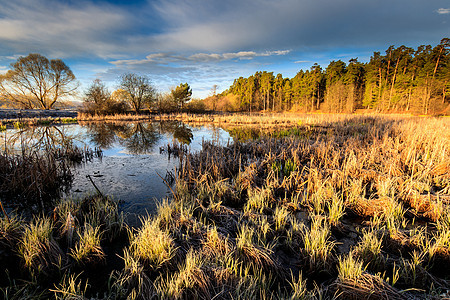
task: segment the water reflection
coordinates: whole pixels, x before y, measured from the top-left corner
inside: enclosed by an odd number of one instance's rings
[[[0,144],[1,150],[5,153],[14,153],[26,151],[38,151],[59,148],[65,148],[72,147],[76,139],[76,135],[66,132],[64,127],[50,126],[43,126],[39,127],[27,127],[20,129],[10,130],[4,131],[1,135],[1,137],[4,142]]]
[[[76,135],[70,134],[65,131],[65,127],[47,126],[40,127],[29,127],[4,131],[0,135],[4,143],[1,143],[0,166],[0,198],[9,209],[17,209],[23,212],[47,212],[53,208],[54,202],[70,190],[74,176],[72,172],[73,166],[80,165],[83,160],[91,160],[96,153],[86,147],[78,147],[74,145]]]
[[[79,147],[93,149],[98,148],[103,151],[102,159],[93,159],[88,163],[84,163],[76,167],[71,167],[74,181],[71,190],[65,195],[77,198],[96,191],[93,186],[85,176],[90,175],[103,194],[110,195],[115,199],[122,201],[121,207],[124,211],[140,215],[155,211],[156,207],[155,199],[161,199],[172,194],[158,174],[169,182],[167,174],[176,174],[175,170],[179,167],[177,158],[169,160],[167,153],[161,153],[159,149],[175,144],[182,145],[191,151],[199,150],[203,140],[215,140],[222,143],[226,143],[230,137],[228,133],[220,128],[199,126],[192,127],[181,122],[168,121],[164,122],[147,122],[133,123],[129,122],[113,123],[101,122],[53,126],[33,127],[21,129],[10,129],[0,133],[0,146],[3,151],[20,151],[22,144],[27,149],[35,148],[44,149],[50,148],[55,149],[62,148],[66,145],[75,145]]]
[[[138,155],[151,153],[158,142],[164,134],[171,134],[179,143],[189,145],[193,139],[192,129],[181,122],[170,121],[172,122],[147,123],[149,122],[123,123],[94,123],[82,124],[88,128],[88,134],[90,142],[96,146],[105,149],[110,149],[117,143],[126,149],[128,153]]]
[[[153,148],[160,136],[155,127],[156,127],[154,123],[144,123],[140,122],[138,123],[131,123],[121,127],[116,131],[116,133],[119,139],[119,143],[124,147],[132,154],[142,154],[149,153]]]
[[[160,125],[160,132],[163,133],[168,133],[172,135],[174,139],[178,141],[179,143],[187,145],[190,145],[193,139],[193,136],[192,129],[190,128],[185,124],[181,122],[161,122]]]

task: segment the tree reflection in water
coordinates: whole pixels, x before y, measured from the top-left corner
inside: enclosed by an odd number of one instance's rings
[[[193,134],[191,129],[187,127],[183,124],[182,126],[177,127],[173,133],[174,138],[178,140],[180,143],[188,145],[190,144],[193,138]]]
[[[81,124],[86,127],[87,127],[88,131],[88,136],[91,144],[95,145],[100,148],[105,149],[109,149],[113,145],[116,140],[116,129],[117,125],[113,123],[91,123],[87,124]]]
[[[123,147],[131,154],[143,154],[150,153],[163,134],[170,134],[180,143],[189,145],[193,138],[192,130],[181,122],[169,121],[165,122],[138,122],[98,123],[82,124],[88,128],[88,134],[91,142],[98,147],[105,149],[111,148],[114,143],[118,143]]]
[[[132,154],[142,154],[149,153],[160,137],[156,127],[153,123],[146,123],[141,122],[137,123],[130,123],[122,127],[120,131],[117,132],[117,136],[119,137],[119,143],[124,147]]]
[[[0,155],[0,197],[8,207],[25,211],[46,212],[52,208],[54,201],[60,198],[63,194],[68,192],[73,182],[73,176],[71,169],[74,164],[78,164],[85,160],[90,160],[97,153],[86,147],[75,147],[76,134],[69,134],[65,131],[65,127],[47,126],[40,127],[28,127],[18,130],[9,130],[2,133],[1,137],[4,142],[0,145],[3,151]]]
[[[164,122],[160,122],[160,132],[163,133],[168,133],[172,135],[174,139],[178,141],[179,143],[188,145],[192,142],[193,136],[192,130],[183,123],[178,121],[168,121]]]
[[[19,130],[9,130],[2,133],[2,139],[4,142],[0,144],[0,149],[5,153],[14,153],[26,151],[43,151],[56,148],[63,149],[73,148],[75,141],[77,141],[75,134],[66,132],[64,127],[50,126],[41,126],[37,127],[26,127]]]

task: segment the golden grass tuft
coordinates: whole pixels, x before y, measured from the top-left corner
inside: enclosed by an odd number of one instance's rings
[[[135,235],[132,235],[130,243],[130,253],[140,261],[147,267],[153,270],[156,270],[162,267],[172,259],[175,255],[176,249],[174,241],[169,234],[161,230],[158,226],[157,222],[148,217],[147,217],[142,220],[142,225]]]
[[[63,253],[53,237],[53,224],[49,218],[41,217],[43,218],[37,218],[27,227],[25,229],[19,248],[19,253],[23,260],[25,265],[30,271],[39,273],[42,272],[46,275],[52,269],[61,267],[62,261],[64,258]]]
[[[101,246],[101,238],[102,234],[99,227],[94,227],[89,224],[85,224],[83,232],[79,236],[79,240],[75,248],[71,250],[71,255],[79,265],[87,265],[91,264],[95,265],[103,262],[105,258],[105,254]]]

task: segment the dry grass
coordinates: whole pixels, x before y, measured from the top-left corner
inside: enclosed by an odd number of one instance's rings
[[[23,143],[17,151],[6,150],[0,154],[0,197],[4,206],[30,212],[47,211],[55,206],[54,205],[71,186],[73,178],[71,168],[74,164],[78,164],[85,160],[92,158],[93,150],[86,148],[82,149],[71,144],[65,145],[56,145],[50,144],[41,149],[30,147]]]
[[[78,243],[72,251],[71,255],[77,263],[82,265],[93,264],[97,265],[103,261],[105,257],[105,254],[100,244],[101,242],[101,233],[98,227],[93,228],[90,224],[86,224],[82,233],[80,234]]]
[[[150,219],[150,218],[146,218],[142,221],[142,225],[135,236],[131,236],[130,253],[147,267],[153,270],[156,270],[162,267],[174,257],[176,249],[173,239],[165,232],[159,228],[157,222]]]
[[[390,285],[397,283],[404,289],[417,286],[423,289],[413,295],[419,297],[436,291],[417,282],[433,282],[435,288],[442,290],[449,287],[446,276],[436,266],[437,262],[447,261],[448,237],[450,181],[447,170],[450,157],[450,123],[445,119],[430,119],[390,116],[385,117],[338,115],[333,116],[313,115],[285,119],[277,123],[295,125],[295,130],[270,131],[269,136],[260,135],[258,140],[241,140],[222,147],[206,142],[200,152],[185,156],[179,174],[180,180],[186,188],[182,192],[184,201],[191,201],[189,195],[202,199],[199,209],[202,222],[215,224],[217,229],[228,233],[242,261],[246,264],[251,261],[277,282],[279,288],[294,264],[307,271],[314,283],[319,284],[339,271],[339,253],[347,258],[340,261],[343,269],[345,264],[360,270],[356,275],[338,275],[334,291],[340,291],[340,297],[386,299],[390,297],[401,299],[406,295]],[[236,117],[223,116],[220,122],[240,124],[270,124],[270,116]],[[221,196],[219,201],[212,201],[218,194],[213,187],[219,182],[228,188],[227,195],[241,195],[236,199]],[[418,271],[415,280],[398,278],[407,276],[399,271],[399,266]],[[237,225],[231,226],[220,217],[223,211],[229,211],[228,216],[237,216]],[[435,221],[438,227],[425,227],[423,222]],[[424,251],[424,256],[418,261],[414,251]],[[314,292],[331,296],[332,289]]]
[[[205,141],[200,152],[184,154],[178,173],[174,199],[161,202],[155,216],[143,218],[141,227],[129,232],[130,241],[125,240],[119,252],[124,266],[111,272],[109,287],[103,290],[106,299],[143,299],[147,298],[198,299],[432,299],[445,296],[450,287],[448,271],[450,239],[450,178],[448,172],[450,157],[450,124],[448,119],[417,118],[393,116],[311,115],[296,116],[290,115],[281,120],[271,116],[185,116],[180,117],[196,122],[202,118],[229,124],[281,124],[291,129],[274,129],[267,135],[259,135],[256,140],[237,140],[224,146]],[[54,239],[65,253],[71,253],[73,247],[67,246],[71,229],[81,231],[89,223],[103,232],[100,244],[105,252],[108,232],[114,231],[118,219],[117,206],[91,199],[83,204],[63,203],[54,211],[55,221],[46,226],[37,246]],[[64,281],[61,275],[54,285],[59,290],[87,297],[96,289],[84,287],[76,277]],[[34,257],[33,268],[46,264]],[[33,236],[26,230],[16,236]]]

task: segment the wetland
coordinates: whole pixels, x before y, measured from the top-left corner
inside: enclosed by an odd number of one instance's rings
[[[237,116],[221,119],[221,126],[201,125],[197,117],[188,117],[185,123],[129,123],[103,122],[64,126],[58,130],[72,137],[72,150],[56,157],[78,158],[78,166],[71,167],[73,186],[53,198],[50,209],[30,219],[15,213],[2,217],[0,243],[2,251],[1,262],[9,271],[0,278],[4,295],[37,298],[75,296],[79,298],[112,299],[231,299],[436,299],[449,297],[450,231],[450,124],[448,118],[427,118],[374,115],[343,115],[339,114],[272,118]],[[140,214],[139,224],[131,227],[127,221],[127,214]],[[97,193],[85,175],[90,175],[101,193]],[[151,186],[159,181],[161,189]],[[72,194],[84,194],[77,199]]]

